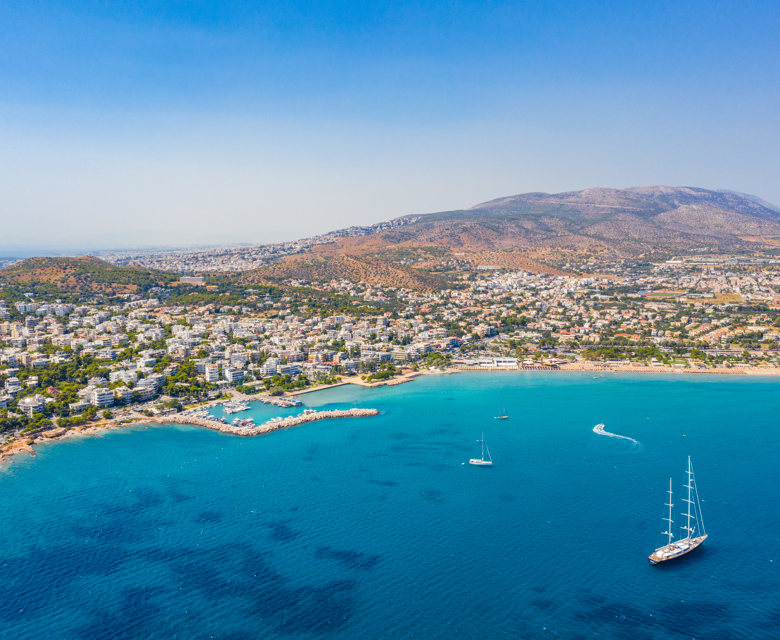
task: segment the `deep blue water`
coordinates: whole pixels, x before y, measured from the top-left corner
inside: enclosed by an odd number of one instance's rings
[[[374,418],[323,421],[257,438],[240,438],[194,428],[140,427],[40,447],[37,458],[20,457],[0,473],[0,640],[75,639],[216,638],[224,640],[291,638],[581,638],[630,639],[704,638],[761,640],[780,637],[780,410],[780,382],[768,378],[615,376],[521,373],[427,376],[397,387],[369,390],[347,386],[302,397],[314,407],[374,406],[384,412]],[[681,488],[687,455],[692,455],[709,539],[701,549],[672,563],[651,567],[645,558],[658,544],[669,477]],[[478,438],[483,430],[496,466],[481,468],[461,464],[479,453]],[[593,434],[591,428],[600,421],[611,431],[637,439],[640,445]],[[258,418],[292,412],[260,405],[251,412]],[[510,420],[492,419],[506,407]]]

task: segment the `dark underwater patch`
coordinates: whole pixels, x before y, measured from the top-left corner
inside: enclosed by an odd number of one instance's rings
[[[102,506],[101,513],[106,516],[137,517],[147,510],[161,505],[165,502],[164,498],[156,491],[144,488],[141,488],[134,491],[128,490],[128,496],[129,504],[106,504]]]
[[[73,526],[73,534],[82,540],[105,545],[130,544],[142,541],[153,525],[145,524],[130,517],[126,519],[118,518],[105,523],[86,526]]]
[[[91,575],[105,576],[115,572],[128,558],[128,554],[120,548],[99,546],[91,544],[73,545],[74,546],[46,548],[31,547],[24,556],[4,559],[0,565],[0,620],[11,621],[33,617],[41,610],[49,606],[60,591],[70,586],[73,581],[82,576]]]
[[[544,610],[548,610],[554,608],[555,604],[553,600],[541,598],[536,598],[529,603],[533,606],[538,609]]]
[[[291,541],[299,536],[301,533],[293,529],[286,523],[289,521],[281,521],[277,522],[266,523],[265,526],[270,529],[271,533],[270,536],[272,540],[283,542]]]
[[[655,640],[656,636],[651,633],[636,628],[627,629],[618,631],[615,637],[618,640]]]
[[[350,550],[338,550],[328,546],[320,547],[315,553],[316,559],[327,559],[336,561],[346,568],[367,571],[373,569],[380,561],[380,556],[376,555],[367,555],[361,552]]]
[[[642,611],[628,604],[619,602],[609,602],[598,606],[589,606],[579,611],[575,616],[577,619],[590,625],[611,625],[620,628],[635,629],[638,624],[645,624],[652,620]]]
[[[220,602],[237,599],[245,613],[244,624],[262,620],[262,625],[270,625],[283,634],[317,633],[324,634],[338,630],[348,622],[357,607],[353,593],[358,585],[354,580],[337,581],[324,585],[310,585],[294,588],[288,587],[288,580],[269,566],[263,556],[247,545],[229,545],[213,549],[193,550],[168,549],[164,554],[156,554],[158,559],[164,562],[177,578],[177,582],[171,590],[179,599],[188,597],[188,592],[197,591],[218,606]]]
[[[163,611],[151,600],[156,594],[164,593],[163,589],[132,588],[124,590],[122,603],[116,611],[103,610],[97,613],[90,624],[78,631],[77,637],[83,640],[102,640],[106,638],[134,638],[149,637],[156,627],[155,621]]]
[[[171,490],[169,494],[174,503],[181,503],[186,502],[193,499],[194,497],[190,495],[185,494],[176,490]]]
[[[320,446],[321,445],[314,443],[316,444],[311,444],[307,446],[306,451],[306,455],[310,456],[314,456],[315,455],[319,452]]]
[[[439,503],[443,503],[445,500],[443,492],[436,490],[422,490],[422,498],[427,501]]]
[[[726,620],[730,618],[729,604],[724,602],[690,601],[686,600],[682,602],[675,600],[659,608],[660,615],[656,616],[657,622],[670,631],[677,631],[683,628],[688,635],[695,636],[703,634],[710,625],[714,625],[714,629],[725,629],[724,625]]]
[[[384,487],[395,487],[399,485],[399,483],[391,480],[383,480],[369,479],[369,483]]]
[[[451,429],[456,425],[453,423],[444,423],[441,427],[427,431],[425,435],[432,436],[446,436],[459,435],[461,432]]]
[[[302,633],[319,634],[332,633],[342,628],[352,616],[356,607],[356,601],[350,592],[354,590],[356,585],[355,581],[338,581],[322,587],[306,587],[294,590],[295,604],[283,611],[283,618],[278,629],[285,634],[298,634]]]
[[[220,522],[223,518],[223,514],[221,512],[210,510],[206,510],[199,514],[195,521],[199,523],[216,523]]]

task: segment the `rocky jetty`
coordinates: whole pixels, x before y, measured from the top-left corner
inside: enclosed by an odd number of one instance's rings
[[[243,436],[254,436],[323,419],[355,417],[365,417],[376,416],[379,412],[375,409],[363,409],[353,408],[346,410],[308,411],[296,416],[274,419],[259,425],[250,427],[240,427],[226,424],[216,420],[180,414],[176,414],[158,418],[153,418],[149,421],[161,424],[188,424],[202,427],[225,433]]]

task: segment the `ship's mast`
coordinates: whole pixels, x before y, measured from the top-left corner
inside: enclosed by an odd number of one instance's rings
[[[696,499],[696,503],[697,525],[702,535],[706,535],[706,532],[703,521],[703,516],[699,500],[698,490],[695,478],[689,458],[689,465],[691,469],[691,477],[693,480],[694,494]]]
[[[482,432],[481,442],[482,448],[482,461],[484,461],[484,432]]]
[[[669,506],[669,516],[664,520],[668,520],[668,531],[662,533],[662,535],[668,535],[668,544],[671,544],[673,540],[673,530],[672,509],[673,505],[672,498],[672,478],[670,478],[669,499],[669,503],[665,506]]]
[[[693,503],[691,499],[692,485],[693,487],[692,476],[692,472],[690,456],[688,456],[687,482],[686,487],[688,491],[687,498],[683,500],[687,503],[687,512],[681,515],[685,515],[687,519],[686,526],[682,527],[687,533],[686,539],[690,539],[695,530],[691,526],[691,518],[696,516],[691,514],[691,506]]]

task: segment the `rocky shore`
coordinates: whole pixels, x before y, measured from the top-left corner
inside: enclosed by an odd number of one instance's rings
[[[161,424],[186,424],[203,427],[224,433],[243,436],[255,436],[281,429],[297,426],[318,420],[338,418],[357,417],[368,417],[378,415],[379,411],[375,409],[363,409],[353,408],[346,410],[311,411],[295,416],[279,419],[274,419],[253,427],[238,427],[215,420],[179,414],[149,419],[149,422]]]
[[[275,419],[253,427],[238,427],[213,420],[180,414],[175,414],[159,417],[139,417],[119,422],[113,421],[106,421],[99,424],[68,430],[61,429],[35,436],[32,440],[32,444],[38,444],[82,436],[95,436],[105,431],[129,426],[133,424],[187,424],[210,429],[224,433],[242,436],[255,436],[324,419],[355,417],[368,417],[378,415],[379,411],[375,409],[363,409],[354,408],[346,410],[309,411],[300,415]],[[8,461],[16,454],[25,452],[35,457],[35,450],[27,441],[18,440],[6,444],[0,451],[0,463]]]

